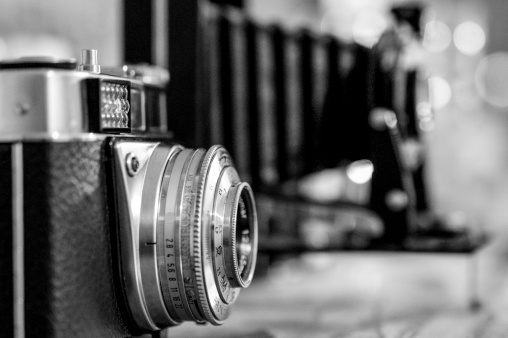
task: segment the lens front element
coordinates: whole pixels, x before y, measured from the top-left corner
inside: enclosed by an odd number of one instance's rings
[[[224,242],[226,253],[225,257],[226,269],[230,283],[235,287],[247,288],[250,284],[253,276],[256,256],[253,252],[257,246],[257,237],[255,229],[257,222],[257,218],[253,195],[251,188],[247,183],[239,183],[231,188],[226,205],[224,216]]]

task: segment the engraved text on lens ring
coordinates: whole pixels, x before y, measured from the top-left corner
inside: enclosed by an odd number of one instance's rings
[[[223,224],[226,220],[222,217],[229,217],[230,215],[218,215],[211,226],[211,228],[213,241],[212,246],[214,249],[213,256],[214,260],[215,282],[220,292],[220,296],[223,302],[230,304],[235,301],[239,293],[231,284],[227,276],[225,261],[225,255],[229,253],[224,251],[224,235],[223,233],[224,229]],[[227,199],[228,191],[231,187],[239,182],[239,178],[235,171],[230,167],[223,168],[223,173],[216,191],[216,204],[215,208],[216,212],[221,213],[225,210]]]
[[[184,319],[186,316],[181,299],[177,281],[176,268],[175,246],[174,229],[174,219],[172,210],[169,212],[165,210],[166,204],[167,190],[171,174],[166,174],[163,179],[162,187],[166,190],[161,191],[160,206],[161,210],[160,211],[158,221],[159,224],[158,229],[163,229],[166,222],[168,223],[164,236],[164,267],[170,301],[173,306],[167,305],[169,307],[168,311],[177,317],[176,319]]]
[[[203,252],[201,252],[202,260],[202,278],[204,282],[204,287],[206,288],[207,304],[210,308],[213,318],[206,318],[213,322],[220,323],[228,317],[231,309],[229,305],[222,301],[219,294],[220,290],[215,284],[216,272],[214,268],[214,261],[212,252],[218,248],[217,242],[212,249],[212,231],[211,226],[212,224],[211,213],[207,211],[213,211],[213,203],[215,198],[214,194],[209,193],[216,190],[219,177],[221,170],[230,164],[230,160],[225,152],[218,150],[209,163],[209,168],[203,173],[206,177],[206,181],[203,189],[210,189],[204,194],[202,203],[201,238],[203,239],[202,246]]]
[[[175,218],[175,201],[173,199],[164,201],[166,208],[164,216],[158,220],[164,225],[164,242],[162,243],[164,247],[164,252],[166,280],[169,288],[169,296],[178,317],[182,320],[191,319],[185,310],[184,300],[182,299],[184,290],[181,290],[178,279],[181,278],[179,271],[180,267],[179,266],[177,249],[179,241],[175,236],[178,236],[177,221]],[[173,172],[169,173],[171,179],[176,180],[181,173],[181,169],[173,168]],[[166,191],[166,195],[172,194],[176,194],[176,191]],[[167,187],[169,190],[169,183]]]
[[[185,197],[182,190],[185,190],[185,176],[191,160],[192,151],[185,150],[180,153],[173,170],[171,174],[173,176],[168,193],[172,198],[167,198],[167,206],[165,227],[164,234],[164,245],[166,264],[166,270],[167,278],[170,288],[170,295],[176,311],[178,311],[180,319],[185,320],[200,321],[204,320],[195,309],[187,301],[186,289],[184,284],[183,261],[181,250],[182,244],[185,248],[185,238],[182,238],[181,219],[184,212],[185,206],[180,209],[181,204],[184,204]],[[176,266],[171,265],[176,263]]]
[[[181,256],[183,271],[183,279],[187,301],[194,315],[203,321],[203,315],[199,308],[198,294],[196,284],[196,280],[194,264],[194,258],[192,245],[195,245],[193,241],[193,214],[195,209],[196,199],[196,186],[195,182],[199,179],[198,173],[200,169],[201,161],[204,155],[204,150],[197,150],[194,155],[190,163],[187,175],[185,179],[182,202],[182,208],[180,221],[181,233]]]

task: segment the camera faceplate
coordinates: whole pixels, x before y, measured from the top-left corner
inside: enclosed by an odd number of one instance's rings
[[[158,275],[154,265],[157,260],[155,246],[156,242],[153,215],[143,212],[143,208],[150,210],[156,205],[162,171],[171,153],[171,146],[158,148],[159,143],[149,142],[135,142],[126,141],[114,143],[114,151],[115,171],[114,176],[118,181],[115,188],[117,198],[120,258],[120,262],[123,273],[122,279],[125,284],[127,301],[133,317],[139,327],[154,331],[171,324],[178,324],[172,320],[163,303],[159,286]],[[152,203],[152,207],[146,208],[146,203]],[[146,195],[152,190],[151,196]],[[174,151],[179,150],[175,146]],[[152,162],[150,167],[148,162]],[[158,173],[153,171],[158,169]]]

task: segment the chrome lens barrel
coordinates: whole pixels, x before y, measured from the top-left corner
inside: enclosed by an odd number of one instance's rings
[[[229,155],[225,149],[216,145],[206,152],[202,149],[195,150],[187,149],[181,150],[168,160],[160,187],[156,229],[157,235],[157,263],[161,289],[165,305],[171,317],[177,322],[184,321],[207,322],[219,325],[230,315],[231,306],[237,298],[241,288],[247,287],[250,283],[254,270],[257,248],[257,219],[252,191],[247,183],[241,181]]]
[[[115,144],[116,172],[122,179],[116,189],[119,219],[119,239],[121,270],[121,281],[130,312],[137,325],[145,331],[154,331],[186,321],[207,322],[218,325],[226,321],[241,290],[250,284],[254,271],[257,249],[257,217],[253,194],[249,185],[241,181],[230,156],[222,146],[215,146],[206,151],[202,149],[193,150],[163,143],[120,141]]]

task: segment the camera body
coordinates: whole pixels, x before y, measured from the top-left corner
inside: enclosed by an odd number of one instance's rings
[[[241,288],[249,286],[254,271],[257,243],[257,221],[252,192],[247,184],[241,182],[227,151],[218,145],[206,150],[186,149],[172,142],[167,126],[164,92],[169,77],[166,71],[147,67],[125,67],[100,71],[95,50],[83,50],[81,64],[76,67],[75,61],[40,58],[25,58],[0,63],[0,162],[6,171],[0,178],[0,313],[0,337],[124,337],[156,332],[185,321],[222,323],[228,316]]]

